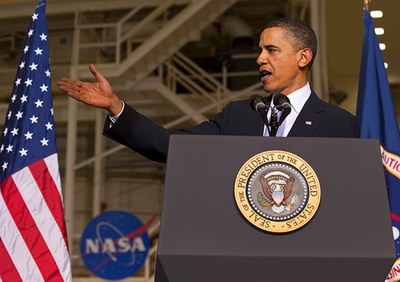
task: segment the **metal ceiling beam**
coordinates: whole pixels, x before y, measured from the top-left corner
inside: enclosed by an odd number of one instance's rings
[[[76,11],[101,11],[123,9],[128,9],[136,6],[143,2],[142,0],[88,0],[84,1],[78,0],[71,0],[67,1],[63,0],[48,0],[47,2],[46,15],[58,14],[73,13]],[[28,0],[14,1],[16,0],[4,1],[0,1],[0,19],[7,19],[27,16],[31,16],[37,3],[36,1]],[[149,3],[149,7],[153,7],[161,5],[165,0],[154,0]],[[190,0],[177,0],[175,4],[183,4],[191,2]]]

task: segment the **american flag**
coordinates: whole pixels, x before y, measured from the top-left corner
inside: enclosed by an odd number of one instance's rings
[[[63,215],[62,197],[55,140],[55,135],[51,91],[51,77],[48,48],[47,27],[45,12],[46,5],[45,0],[40,0],[37,6],[29,26],[18,67],[9,105],[0,139],[0,273],[0,281],[72,281],[65,222]]]

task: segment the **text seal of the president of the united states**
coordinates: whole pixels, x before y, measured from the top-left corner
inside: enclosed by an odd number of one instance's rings
[[[273,150],[260,153],[250,158],[241,168],[236,177],[234,188],[234,193],[237,206],[245,218],[253,225],[265,231],[276,233],[282,233],[294,231],[308,223],[316,213],[321,199],[321,190],[318,178],[314,170],[305,160],[294,154],[286,151]]]

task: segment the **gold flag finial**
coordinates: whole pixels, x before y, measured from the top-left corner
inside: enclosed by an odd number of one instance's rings
[[[370,2],[373,0],[364,0],[364,9],[368,11],[369,11],[369,7],[368,7]]]

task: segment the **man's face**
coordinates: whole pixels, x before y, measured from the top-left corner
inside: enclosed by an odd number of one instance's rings
[[[260,66],[259,71],[264,90],[269,93],[278,92],[287,95],[305,85],[307,81],[307,71],[301,70],[301,62],[300,64],[302,50],[296,51],[286,38],[284,28],[276,27],[266,29],[261,33],[259,43],[260,53],[257,59],[257,64]]]

